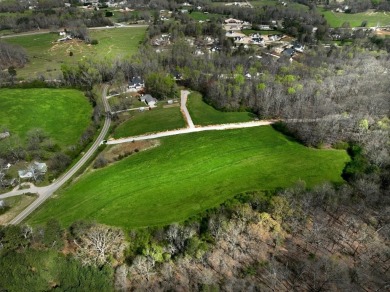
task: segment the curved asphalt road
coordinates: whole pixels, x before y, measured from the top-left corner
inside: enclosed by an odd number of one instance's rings
[[[17,195],[17,193],[37,192],[39,196],[35,201],[7,224],[19,224],[29,215],[35,210],[53,194],[57,190],[69,180],[88,160],[97,149],[103,140],[107,133],[109,129],[111,120],[109,115],[106,115],[104,125],[98,137],[90,148],[76,164],[67,172],[57,180],[49,186],[31,189],[28,189],[17,191],[12,195]],[[106,112],[110,112],[110,108],[106,96],[108,86],[104,85],[102,94],[102,98],[104,106]],[[9,196],[13,191],[8,194],[4,194],[3,197]]]

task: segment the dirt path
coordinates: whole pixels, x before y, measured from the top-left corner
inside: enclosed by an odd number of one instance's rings
[[[207,126],[181,129],[163,132],[152,134],[137,136],[112,140],[110,140],[106,143],[111,145],[116,144],[125,143],[135,141],[153,139],[170,136],[185,134],[189,133],[206,131],[217,130],[223,130],[245,128],[263,126],[270,125],[276,122],[275,120],[257,121],[241,123],[236,123],[216,125]]]
[[[186,106],[187,98],[190,92],[186,90],[182,90],[181,93],[181,104],[180,106],[181,110],[189,128],[195,128],[195,126],[190,115]]]

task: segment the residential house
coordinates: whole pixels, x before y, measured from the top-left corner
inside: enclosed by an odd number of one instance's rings
[[[140,90],[145,87],[144,80],[139,76],[134,76],[129,83],[128,88],[131,89]]]
[[[290,57],[292,57],[295,53],[295,52],[294,48],[286,48],[283,52],[282,51],[283,55]]]
[[[18,172],[19,178],[24,179],[31,179],[37,180],[40,176],[44,175],[47,171],[47,167],[46,163],[40,163],[35,161],[29,165],[26,170],[19,170]]]
[[[295,41],[292,43],[293,47],[292,47],[295,51],[299,51],[297,52],[303,53],[304,49],[304,46],[303,45],[296,41]]]
[[[241,20],[236,19],[232,18],[229,18],[224,21],[226,25],[227,24],[243,24],[243,21]]]

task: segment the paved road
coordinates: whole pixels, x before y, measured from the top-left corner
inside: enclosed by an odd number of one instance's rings
[[[97,149],[105,137],[109,129],[111,120],[109,116],[110,115],[106,115],[105,121],[100,133],[98,137],[90,148],[83,156],[71,169],[49,186],[38,188],[40,187],[7,193],[0,196],[5,196],[15,194],[19,192],[25,193],[34,190],[39,194],[39,197],[30,205],[25,209],[17,216],[8,223],[11,224],[17,224],[21,222],[44,202],[57,190],[69,180],[89,159]],[[110,108],[106,96],[108,86],[104,85],[103,89],[102,98],[104,106],[106,112],[110,112]]]
[[[261,126],[269,125],[274,123],[277,121],[272,120],[268,121],[257,121],[241,123],[224,124],[220,125],[215,125],[200,127],[188,128],[175,130],[145,135],[125,138],[114,140],[110,140],[106,143],[111,145],[116,144],[125,143],[135,141],[153,139],[164,137],[184,134],[198,132],[214,130],[223,130],[234,129],[254,127]]]
[[[186,90],[182,90],[181,93],[181,103],[180,107],[183,114],[187,123],[189,128],[195,128],[195,126],[190,115],[186,106],[187,98],[190,92]]]

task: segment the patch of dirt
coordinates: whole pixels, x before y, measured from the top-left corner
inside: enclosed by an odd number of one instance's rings
[[[112,160],[111,159],[120,155],[124,155],[131,152],[137,152],[142,151],[159,146],[161,141],[157,140],[145,140],[143,141],[137,141],[126,143],[119,144],[115,145],[111,148],[105,153],[105,158]]]
[[[172,104],[164,105],[163,108],[167,108],[178,107],[181,105],[179,103],[176,103]]]
[[[106,160],[107,164],[110,164],[120,160],[133,154],[136,153],[159,146],[160,145],[160,141],[155,139],[156,140],[149,140],[137,141],[119,144],[115,145],[107,150],[107,151],[103,153],[98,157],[102,157],[101,156]]]
[[[55,42],[51,48],[50,47],[49,52],[55,55],[58,54],[58,51],[64,51],[64,55],[69,55],[70,52],[82,54],[85,50],[85,43],[82,41],[78,39],[71,39],[73,40],[69,40],[61,42]]]
[[[384,30],[378,30],[374,33],[377,35],[390,35],[390,31]]]

